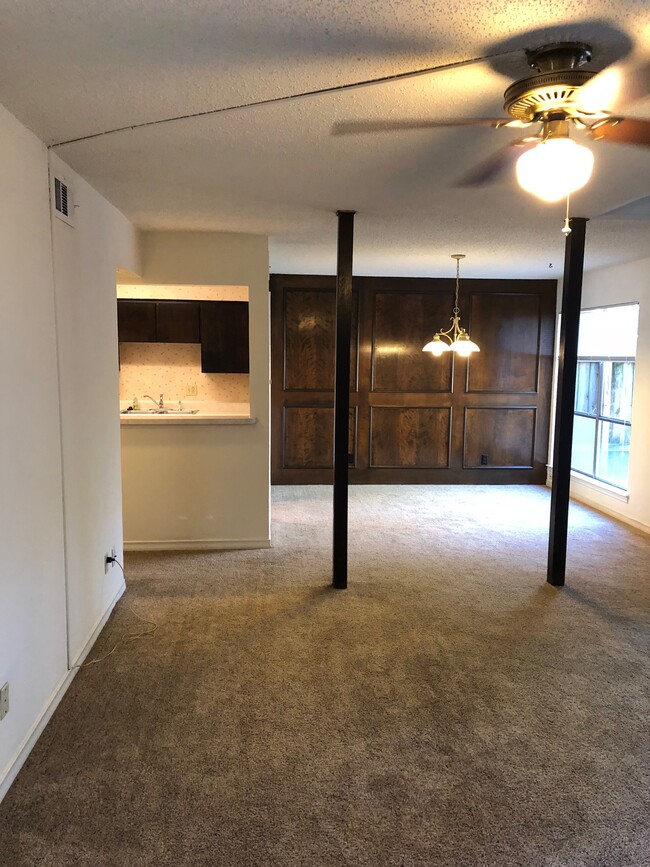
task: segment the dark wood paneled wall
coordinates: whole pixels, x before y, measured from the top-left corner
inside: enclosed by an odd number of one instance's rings
[[[401,483],[480,484],[545,483],[549,424],[556,281],[461,280],[461,321],[482,349],[468,360],[447,354],[437,359],[421,351],[434,332],[450,324],[454,285],[451,279],[382,278],[355,277],[352,333],[349,440],[350,483]],[[333,404],[335,323],[335,277],[275,275],[271,277],[272,329],[272,482],[280,484],[332,483]]]

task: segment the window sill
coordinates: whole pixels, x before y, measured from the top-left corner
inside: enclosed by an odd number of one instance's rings
[[[571,478],[571,483],[576,483],[594,491],[608,496],[621,502],[629,503],[629,492],[579,473],[572,470],[570,474]],[[552,467],[547,464],[547,485],[551,487],[552,481]]]
[[[573,471],[571,471],[571,480],[577,482],[593,490],[607,495],[622,502],[628,503],[629,499],[629,492],[616,487]]]

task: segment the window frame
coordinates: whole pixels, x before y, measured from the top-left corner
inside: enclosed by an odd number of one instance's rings
[[[595,420],[593,445],[592,474],[573,467],[573,454],[571,460],[571,473],[576,475],[585,481],[589,480],[595,484],[612,488],[616,492],[628,493],[629,487],[629,476],[624,486],[603,478],[597,474],[599,455],[599,441],[603,424],[616,424],[628,429],[631,446],[631,436],[634,390],[634,384],[636,373],[636,352],[638,341],[638,334],[633,356],[583,355],[577,355],[576,384],[574,395],[574,419],[576,416]],[[622,419],[602,414],[604,400],[603,385],[604,380],[603,369],[603,363],[626,363],[632,365],[632,401],[630,407],[630,419]],[[598,371],[597,413],[593,414],[575,409],[578,396],[578,372],[580,363],[595,363],[599,364]],[[618,304],[598,305],[581,309],[580,315],[596,310],[603,311],[625,307],[634,306],[638,309],[637,322],[640,315],[640,302],[635,300]]]
[[[634,389],[635,367],[635,360],[627,356],[578,356],[576,365],[594,363],[599,364],[597,379],[597,409],[595,414],[580,411],[575,408],[576,391],[574,401],[574,416],[595,420],[592,461],[592,474],[571,465],[571,471],[604,484],[608,485],[627,492],[628,487],[616,483],[597,474],[599,455],[599,441],[603,424],[615,424],[629,429],[631,439],[631,419],[622,419],[603,414],[604,393],[603,388],[604,377],[603,372],[603,364],[608,363],[614,364],[619,363],[630,364],[632,368],[632,396]]]

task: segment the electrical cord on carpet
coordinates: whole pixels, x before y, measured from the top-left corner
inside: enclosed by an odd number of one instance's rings
[[[154,621],[143,618],[127,605],[121,605],[137,619],[143,623],[148,624],[151,628],[138,633],[125,636],[118,641],[109,652],[96,659],[76,665],[70,667],[72,669],[88,667],[104,661],[116,651],[120,645],[129,643],[141,638],[153,636],[158,628],[158,624]],[[116,563],[121,570],[126,582],[126,577],[123,565],[114,557],[107,557],[107,563]]]

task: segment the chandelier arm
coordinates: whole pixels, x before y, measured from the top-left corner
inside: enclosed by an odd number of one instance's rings
[[[434,337],[436,337],[439,339],[443,338],[447,341],[448,341],[450,347],[453,343],[453,341],[447,332],[437,332]]]

